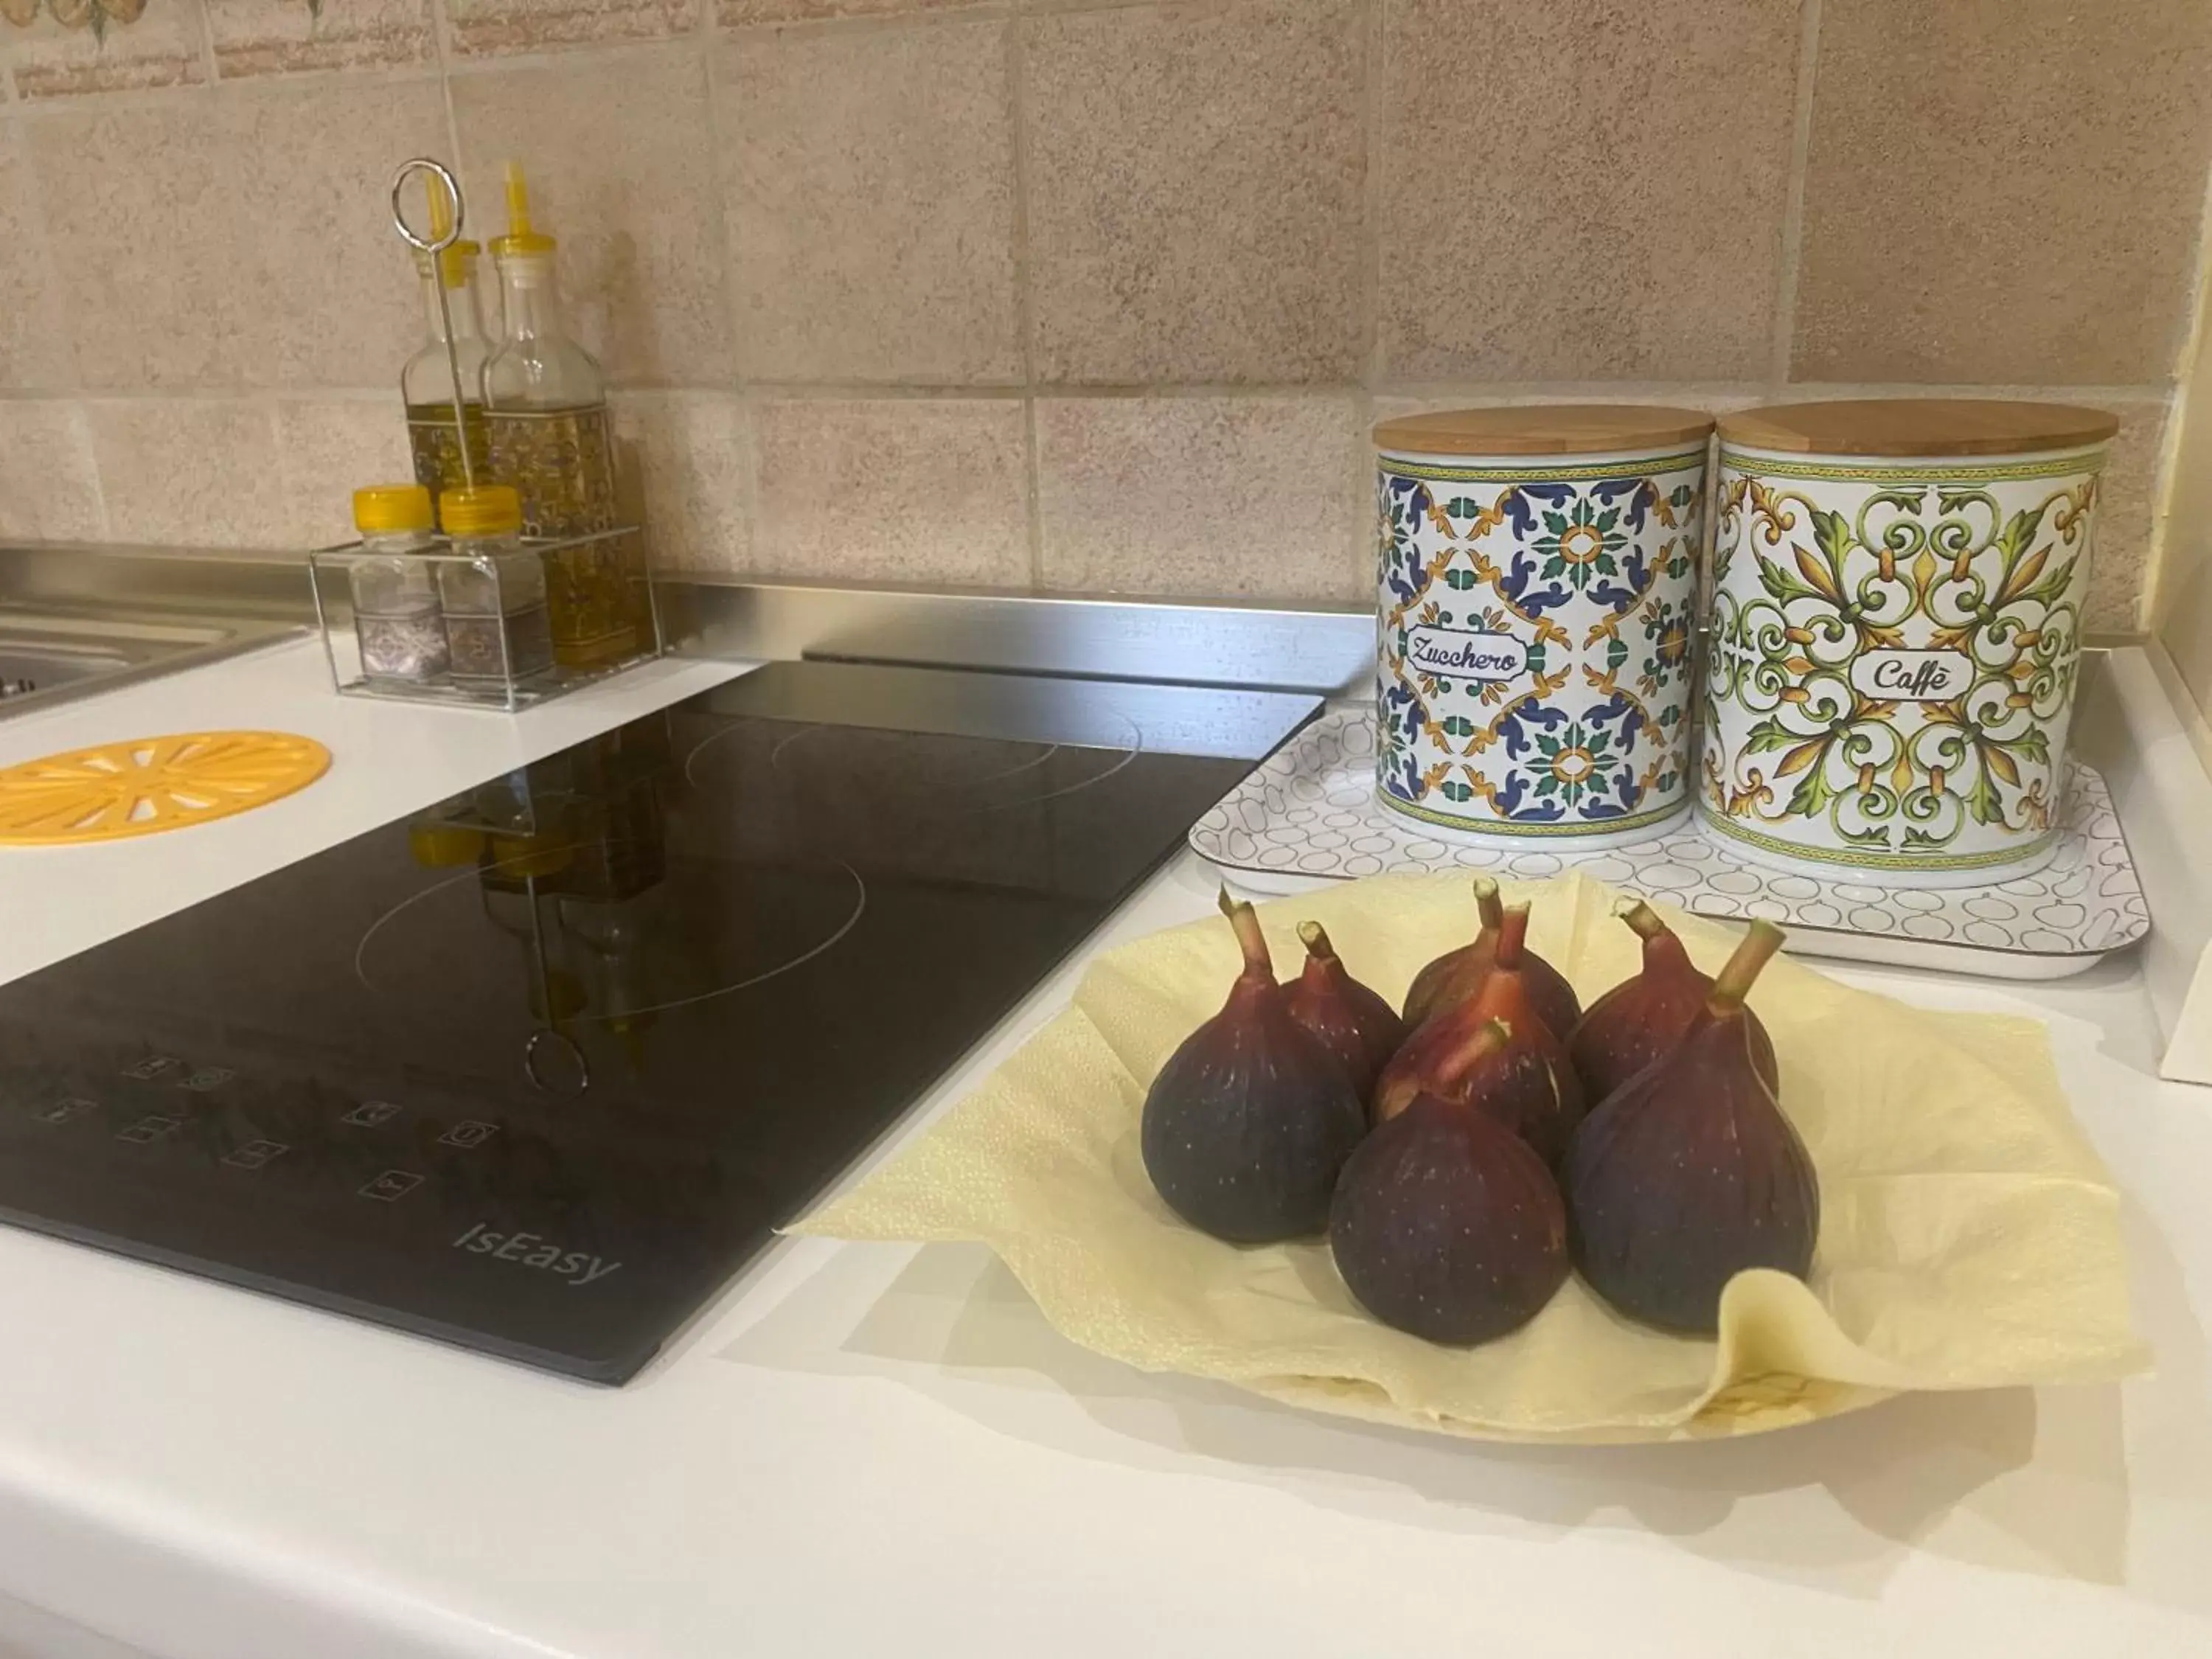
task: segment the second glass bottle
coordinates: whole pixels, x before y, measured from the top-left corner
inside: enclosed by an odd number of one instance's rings
[[[533,228],[522,171],[511,162],[505,175],[509,228],[491,245],[501,286],[504,319],[501,343],[483,364],[483,377],[491,477],[519,492],[524,534],[535,539],[583,537],[610,532],[618,525],[612,438],[601,367],[565,330],[555,270],[556,239]],[[547,551],[545,563],[554,656],[564,667],[589,668],[635,653],[640,641],[623,537]]]

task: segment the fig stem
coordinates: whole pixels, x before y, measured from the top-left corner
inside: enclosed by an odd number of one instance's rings
[[[1522,966],[1525,946],[1525,938],[1530,918],[1530,906],[1524,903],[1507,908],[1503,912],[1493,960],[1498,969],[1509,971],[1516,970]]]
[[[1642,898],[1626,901],[1615,912],[1617,917],[1641,939],[1650,940],[1662,937],[1670,931],[1662,918]]]
[[[1494,932],[1503,925],[1504,909],[1498,885],[1494,879],[1486,876],[1477,876],[1472,884],[1482,931]]]
[[[1444,1088],[1454,1088],[1478,1062],[1503,1048],[1511,1039],[1511,1027],[1505,1020],[1492,1018],[1468,1035],[1457,1046],[1443,1056],[1435,1071],[1436,1081]]]
[[[1297,925],[1297,934],[1311,956],[1324,958],[1333,958],[1336,956],[1328,933],[1318,921],[1306,921]]]
[[[1716,1012],[1729,1012],[1741,1007],[1759,975],[1784,943],[1785,933],[1771,922],[1755,920],[1716,979],[1708,1002]]]
[[[1218,905],[1232,927],[1243,961],[1243,974],[1262,977],[1273,984],[1273,975],[1271,954],[1257,913],[1249,902],[1232,899],[1224,885],[1219,892]]]

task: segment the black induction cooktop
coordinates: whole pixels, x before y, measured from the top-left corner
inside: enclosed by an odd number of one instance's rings
[[[1303,697],[822,663],[776,664],[0,988],[0,1220],[580,1377],[623,1382],[768,1238],[884,1130],[1179,845],[1189,824],[1317,708]]]

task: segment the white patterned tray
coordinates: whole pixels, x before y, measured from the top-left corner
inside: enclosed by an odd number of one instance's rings
[[[1254,891],[1297,891],[1316,878],[1346,879],[1396,871],[1484,871],[1514,878],[1540,878],[1575,866],[1608,883],[1669,901],[1704,916],[1770,919],[1791,929],[1792,945],[1802,953],[2019,979],[2051,979],[2081,971],[2149,933],[2148,911],[2104,781],[2087,765],[2069,765],[2060,851],[2043,871],[1998,884],[1942,890],[1892,890],[1857,881],[1829,881],[1762,869],[1690,824],[1656,842],[1581,853],[1486,848],[1431,836],[1374,805],[1375,723],[1367,708],[1328,710],[1200,818],[1188,837],[1193,849]]]

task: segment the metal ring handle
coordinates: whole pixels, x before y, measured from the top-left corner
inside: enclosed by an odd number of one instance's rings
[[[428,270],[437,303],[450,381],[455,439],[464,487],[474,489],[477,481],[467,418],[468,400],[454,337],[447,284],[441,276],[442,253],[460,240],[465,214],[464,199],[456,178],[446,166],[431,157],[416,157],[402,163],[394,176],[391,195],[392,217],[403,240],[429,258]],[[452,206],[452,224],[444,236],[419,237],[406,221],[401,198],[407,184],[419,171],[433,173],[441,181]]]
[[[430,157],[417,157],[402,163],[394,176],[390,197],[394,227],[410,246],[426,253],[439,254],[461,239],[464,215],[463,198],[455,176],[445,165]],[[441,238],[434,237],[426,240],[417,235],[408,223],[402,205],[402,193],[408,181],[419,171],[434,173],[444,185],[453,210],[452,228]]]

